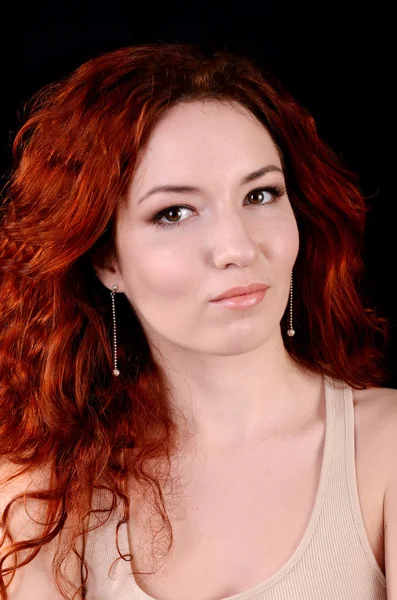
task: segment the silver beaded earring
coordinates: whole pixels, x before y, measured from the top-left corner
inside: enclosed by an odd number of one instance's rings
[[[114,284],[112,293],[110,292],[112,300],[113,331],[113,344],[114,366],[113,373],[115,376],[119,376],[120,372],[117,367],[117,347],[116,324],[115,302],[114,297],[116,292],[118,288],[118,284]],[[293,309],[292,305],[293,299],[293,272],[292,270],[291,279],[290,293],[289,304],[289,328],[286,334],[291,337],[295,335],[295,331],[293,328],[292,323]]]
[[[293,294],[293,272],[292,270],[291,277],[290,295],[289,302],[289,328],[287,331],[287,335],[291,337],[295,335],[295,330],[293,329],[292,322],[292,316],[293,310],[292,306]]]
[[[113,290],[114,291],[110,292],[112,300],[112,304],[113,326],[113,346],[114,362],[114,366],[113,373],[115,376],[119,376],[120,372],[117,368],[117,349],[116,326],[115,302],[114,298],[116,290],[118,289],[118,285],[117,284],[113,286]]]

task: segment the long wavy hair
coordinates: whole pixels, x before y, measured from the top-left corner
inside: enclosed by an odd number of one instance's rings
[[[181,440],[169,409],[166,376],[155,360],[134,309],[123,295],[117,295],[118,360],[121,368],[120,378],[112,375],[112,318],[110,292],[99,280],[94,268],[115,256],[115,214],[134,172],[138,154],[160,116],[176,103],[206,100],[239,103],[253,113],[270,134],[280,153],[290,200],[299,229],[300,247],[294,267],[294,338],[287,337],[288,311],[283,314],[281,328],[286,351],[303,367],[343,380],[356,389],[379,385],[390,376],[384,349],[389,340],[389,322],[368,305],[363,261],[361,257],[367,208],[355,174],[348,170],[317,133],[314,119],[271,74],[255,65],[253,59],[195,44],[154,43],[122,48],[90,60],[67,77],[40,90],[27,105],[25,119],[13,143],[14,167],[3,190],[0,239],[0,333],[0,460],[14,466],[14,472],[3,478],[2,484],[45,467],[49,481],[33,492],[22,492],[8,503],[1,517],[0,582],[1,599],[8,600],[6,577],[32,560],[44,546],[57,538],[58,542],[52,570],[63,598],[69,599],[84,588],[70,587],[65,568],[72,551],[78,558],[87,579],[87,563],[75,544],[86,533],[85,518],[93,512],[93,491],[105,490],[113,500],[105,511],[109,517],[120,504],[123,515],[116,528],[129,519],[127,479],[154,490],[154,504],[169,535],[168,552],[174,539],[159,479],[148,467],[154,460],[170,469],[170,458]],[[41,503],[47,516],[41,534],[15,543],[10,528],[11,503],[31,498]],[[4,562],[22,551],[30,551],[23,562],[6,568]]]

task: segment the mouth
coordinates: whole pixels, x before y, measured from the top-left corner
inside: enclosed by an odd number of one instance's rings
[[[250,293],[246,293],[219,299],[211,301],[213,304],[225,307],[240,309],[250,308],[260,303],[266,295],[267,287],[256,290]]]
[[[211,301],[217,301],[229,298],[233,298],[241,296],[247,296],[254,292],[261,291],[270,287],[266,284],[261,282],[259,283],[254,283],[247,286],[236,286],[220,294],[215,298]]]

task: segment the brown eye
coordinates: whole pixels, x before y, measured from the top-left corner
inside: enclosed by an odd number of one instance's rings
[[[174,216],[176,219],[180,218],[181,214],[181,208],[183,207],[177,206],[173,206],[166,210],[163,214],[166,218],[171,220],[171,222],[178,222],[176,221],[172,221],[172,217],[170,217],[171,213],[180,213],[178,214],[174,214]]]
[[[259,203],[268,203],[272,202],[272,196],[271,192],[267,189],[257,189],[252,191],[248,194],[248,198],[254,197],[257,201]]]
[[[151,223],[159,227],[171,228],[182,225],[188,218],[181,219],[181,211],[185,210],[190,211],[195,210],[188,206],[182,205],[172,205],[156,214],[151,219]],[[268,186],[264,188],[257,188],[251,191],[246,195],[245,199],[249,199],[251,206],[262,206],[273,205],[279,197],[283,196],[286,192],[284,186],[280,185],[273,186]],[[163,218],[164,219],[169,221],[162,222]],[[252,202],[251,197],[255,198]],[[172,212],[174,216],[170,216]]]

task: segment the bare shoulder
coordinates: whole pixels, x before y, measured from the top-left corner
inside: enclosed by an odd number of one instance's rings
[[[371,387],[363,390],[359,390],[353,389],[353,398],[355,406],[355,410],[365,413],[367,418],[375,418],[377,426],[389,428],[390,426],[397,425],[397,389],[384,387]],[[392,419],[392,423],[390,423],[389,419]]]
[[[8,590],[10,600],[62,600],[53,578],[52,566],[57,547],[57,537],[50,542],[42,546],[39,553],[27,564],[17,570]],[[0,464],[0,557],[11,543],[10,538],[5,536],[5,529],[2,521],[5,508],[9,502],[21,494],[46,489],[49,479],[49,472],[43,468],[21,475],[10,481],[8,479],[19,470],[19,466],[7,462],[3,460]],[[23,498],[11,505],[7,521],[14,543],[32,539],[42,534],[46,517],[46,512],[44,503],[34,499],[27,500],[25,505]],[[81,584],[81,566],[73,555],[67,567],[67,574],[69,578],[78,588]],[[7,558],[3,564],[2,569],[14,566],[15,553]],[[19,562],[27,558],[31,552],[26,550],[18,554]],[[4,577],[6,584],[11,579],[8,573]],[[83,550],[78,543],[79,551]]]
[[[49,471],[42,467],[19,474],[22,466],[3,460],[0,461],[0,515],[2,516],[4,510],[9,502],[20,495],[45,489],[48,485],[49,481]],[[12,526],[11,532],[14,534],[14,529],[19,531],[23,527],[26,535],[33,535],[37,534],[37,525],[32,518],[41,517],[44,513],[43,509],[44,503],[30,498],[25,505],[23,497],[12,504],[9,514],[10,522]]]
[[[384,387],[373,387],[362,390],[357,390],[353,389],[353,398],[355,414],[356,430],[357,439],[358,443],[363,444],[368,448],[368,456],[372,455],[379,468],[384,469],[385,476],[387,476],[388,470],[396,459],[397,453],[397,389]]]

